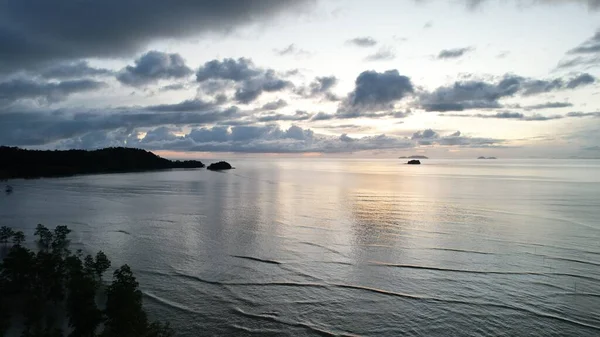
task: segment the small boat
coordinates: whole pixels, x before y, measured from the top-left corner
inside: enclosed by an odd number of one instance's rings
[[[10,185],[6,185],[5,190],[6,193],[12,193],[13,191],[13,187]]]

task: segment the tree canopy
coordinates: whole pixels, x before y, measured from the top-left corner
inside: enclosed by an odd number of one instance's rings
[[[0,241],[6,246],[11,245],[0,266],[0,336],[4,336],[16,318],[22,318],[23,324],[22,337],[172,337],[173,333],[168,324],[149,321],[142,305],[142,295],[137,281],[130,267],[125,265],[115,270],[111,284],[104,288],[102,276],[111,266],[109,258],[100,250],[95,256],[89,255],[83,256],[82,250],[72,253],[68,248],[68,234],[72,231],[65,226],[58,226],[52,231],[40,224],[35,231],[39,250],[35,252],[23,246],[25,239],[24,233],[7,227],[0,228]],[[62,322],[59,316],[64,311],[68,322]],[[100,294],[107,298],[104,303],[97,303]]]

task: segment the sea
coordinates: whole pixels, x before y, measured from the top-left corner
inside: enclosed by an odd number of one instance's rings
[[[144,305],[151,318],[169,322],[179,336],[600,336],[600,160],[517,159],[479,160],[424,160],[422,165],[406,165],[399,159],[287,158],[230,158],[234,170],[219,173],[200,169],[121,174],[90,175],[61,178],[10,181],[14,192],[0,195],[0,223],[25,232],[30,242],[38,222],[50,228],[66,224],[72,229],[71,248],[91,253],[105,251],[115,267],[128,263],[134,271],[144,296]],[[103,278],[109,283],[111,270]]]

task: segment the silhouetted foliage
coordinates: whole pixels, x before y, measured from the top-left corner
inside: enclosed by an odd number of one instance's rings
[[[18,246],[25,241],[25,236],[23,232],[21,231],[15,231],[12,236],[12,240],[13,244]]]
[[[8,241],[13,235],[13,230],[10,228],[6,226],[2,226],[0,229],[0,242],[4,243],[4,244],[8,243]]]
[[[65,226],[58,226],[52,231],[40,224],[36,228],[35,233],[40,249],[37,253],[22,246],[26,235],[21,231],[15,232],[7,227],[0,228],[0,232],[6,245],[11,237],[13,243],[0,266],[0,337],[10,328],[12,314],[22,316],[23,326],[22,337],[135,337],[171,337],[173,333],[168,324],[149,322],[142,306],[142,294],[138,287],[138,283],[129,266],[125,265],[115,271],[112,284],[106,288],[106,310],[101,310],[97,304],[98,295],[103,288],[101,278],[102,274],[110,268],[111,263],[103,252],[83,257],[80,249],[73,255],[68,249],[68,235],[71,231]],[[64,331],[57,315],[61,308],[66,313],[68,321],[68,331]],[[22,308],[21,312],[14,312],[16,308]]]
[[[30,178],[66,176],[81,174],[109,173],[142,171],[179,168],[201,168],[205,165],[199,161],[172,161],[158,156],[148,151],[140,149],[118,147],[114,148],[108,148],[90,151],[82,150],[54,151],[27,150],[14,147],[0,146],[0,179],[19,178]]]

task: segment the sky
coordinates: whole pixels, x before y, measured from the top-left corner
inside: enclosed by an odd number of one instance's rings
[[[600,158],[600,0],[288,0],[220,1],[106,0],[0,0],[0,145],[39,149],[92,149],[113,146],[141,147],[169,157],[260,156],[351,156],[384,157],[419,154],[442,158],[493,156],[508,158]]]

